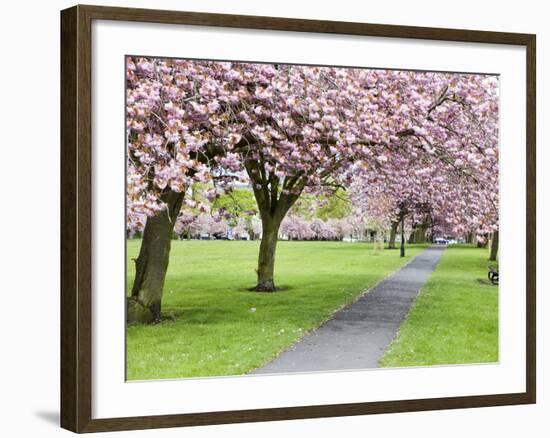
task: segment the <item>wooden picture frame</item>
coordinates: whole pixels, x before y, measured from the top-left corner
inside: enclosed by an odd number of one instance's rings
[[[106,7],[80,5],[61,11],[61,427],[76,432],[90,432],[265,421],[448,409],[536,403],[536,168],[535,157],[536,119],[536,80],[535,75],[536,35],[525,34],[311,20]],[[91,28],[93,20],[105,20],[289,31],[462,42],[470,42],[524,46],[526,50],[526,145],[527,149],[526,238],[526,392],[517,393],[325,405],[168,415],[92,419],[92,213],[92,158],[91,154],[92,112],[91,73],[92,69]]]

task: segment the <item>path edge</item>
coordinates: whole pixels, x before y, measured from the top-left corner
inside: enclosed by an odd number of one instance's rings
[[[330,313],[331,314],[318,325],[306,331],[296,340],[289,345],[278,351],[277,354],[268,361],[252,369],[244,374],[246,376],[258,376],[252,372],[267,365],[278,358],[282,354],[289,350],[297,344],[304,338],[320,328],[329,321],[331,320],[336,313],[354,304],[385,280],[407,266],[426,251],[434,245],[430,245],[423,250],[404,264],[392,271],[372,285],[362,291],[351,301],[342,305]],[[419,294],[418,294],[410,308],[409,312],[414,305]],[[407,318],[409,313],[408,312],[403,321]],[[392,340],[389,345],[394,341]]]
[[[398,328],[394,337],[390,342],[380,358],[377,363],[378,368],[390,369],[401,368],[408,368],[407,366],[401,367],[382,367],[379,365],[381,361],[385,355],[389,350],[397,339],[401,331],[402,326],[407,320],[414,309],[421,294],[424,287],[431,277],[435,272],[441,261],[441,257],[435,266],[435,268],[426,281],[419,290],[411,305],[409,309]],[[445,252],[448,248],[447,246],[443,252]]]

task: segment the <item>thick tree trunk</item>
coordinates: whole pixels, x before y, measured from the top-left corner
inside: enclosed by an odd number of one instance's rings
[[[127,323],[142,323],[159,322],[161,315],[161,305],[163,288],[169,261],[172,234],[176,219],[182,204],[184,194],[169,191],[163,194],[162,199],[167,205],[167,209],[152,217],[148,218],[145,227],[139,255],[135,261],[136,273],[131,296],[127,301]]]
[[[394,222],[391,224],[390,237],[388,245],[388,249],[396,249],[396,237],[398,225],[398,222]]]
[[[419,244],[426,243],[426,236],[427,232],[431,225],[431,219],[428,215],[422,222],[418,223],[414,226],[412,231],[409,237],[409,243],[414,243]]]
[[[274,281],[274,272],[275,256],[278,238],[278,234],[281,221],[267,219],[262,221],[263,229],[263,233],[259,252],[257,274],[257,284],[254,290],[260,292],[273,292],[277,290]]]
[[[257,276],[257,285],[252,290],[260,292],[273,292],[277,290],[274,280],[274,263],[280,225],[289,210],[301,194],[308,180],[300,174],[292,177],[286,176],[282,179],[274,173],[265,170],[263,157],[260,153],[260,163],[254,160],[245,158],[244,165],[252,184],[253,193],[257,203],[262,223],[262,234],[258,259]]]
[[[418,228],[416,225],[411,232],[409,236],[408,243],[411,244],[418,243],[417,240],[418,232]]]
[[[409,237],[408,243],[413,244],[425,243],[426,241],[426,237],[427,225],[423,224],[420,224],[415,227],[411,233]]]
[[[498,230],[493,233],[493,235],[491,245],[490,255],[489,260],[492,261],[496,261],[497,259],[498,250],[499,244],[499,232]]]
[[[417,231],[416,242],[417,243],[426,243],[426,233],[428,229],[428,224],[422,224]]]

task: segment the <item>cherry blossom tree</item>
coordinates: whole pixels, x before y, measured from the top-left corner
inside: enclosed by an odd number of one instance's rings
[[[467,166],[459,157],[450,162],[425,162],[413,156],[406,157],[392,156],[387,160],[398,160],[399,172],[388,172],[388,166],[374,171],[369,169],[356,173],[352,188],[354,201],[363,206],[364,214],[380,221],[385,220],[391,224],[389,248],[394,247],[397,225],[405,216],[414,232],[412,239],[423,243],[428,226],[441,232],[444,228],[447,233],[458,235],[474,229],[480,236],[492,232],[498,233],[498,164],[496,155],[490,148],[488,153],[481,154]]]
[[[213,186],[206,195],[212,199],[235,179],[246,179],[251,185],[258,207],[262,228],[255,291],[275,292],[274,270],[277,241],[281,225],[288,212],[304,192],[316,192],[325,187],[350,186],[358,176],[365,182],[364,193],[367,199],[372,185],[392,189],[387,196],[402,205],[403,189],[412,196],[420,185],[406,186],[407,168],[415,168],[415,181],[430,185],[438,175],[438,169],[458,177],[462,185],[476,183],[487,195],[468,200],[472,209],[479,214],[476,226],[494,226],[486,207],[499,201],[486,185],[494,184],[498,134],[498,83],[492,76],[286,65],[134,58],[127,59],[128,227],[143,227],[143,242],[136,264],[136,274],[131,300],[140,310],[157,321],[160,317],[160,306],[170,247],[170,237],[186,194],[193,183],[211,181]],[[424,194],[406,202],[410,210]],[[452,222],[459,210],[449,213],[444,216]],[[431,199],[433,208],[441,199]]]
[[[240,239],[244,237],[250,236],[249,227],[250,229],[249,223],[245,217],[239,217],[236,222],[235,226],[232,229],[232,234],[235,239]]]
[[[240,166],[231,150],[240,138],[227,116],[230,105],[241,98],[242,87],[228,87],[233,71],[229,63],[207,63],[179,60],[128,57],[126,64],[127,94],[127,224],[130,229],[143,228],[143,239],[139,255],[136,260],[136,273],[131,297],[128,301],[128,322],[160,321],[162,293],[169,258],[171,235],[186,194],[194,183],[215,180],[221,188],[235,178]],[[214,188],[205,195],[212,198],[217,194]]]
[[[347,168],[358,162],[376,172],[382,169],[394,179],[403,178],[402,164],[412,160],[428,163],[431,167],[450,167],[455,172],[472,177],[485,164],[487,156],[494,156],[497,139],[496,115],[498,107],[497,83],[494,78],[478,75],[409,72],[380,70],[341,69],[327,67],[261,66],[260,80],[249,86],[254,89],[254,99],[247,101],[240,114],[250,128],[245,137],[249,143],[248,148],[243,148],[241,155],[258,203],[263,226],[263,235],[259,258],[257,291],[276,291],[273,275],[278,230],[283,219],[304,190],[314,190],[324,186],[338,185]],[[347,177],[353,179],[354,175],[348,172]]]
[[[308,240],[313,236],[312,231],[308,221],[302,217],[297,215],[290,214],[283,219],[280,228],[280,233],[282,237],[291,240]]]

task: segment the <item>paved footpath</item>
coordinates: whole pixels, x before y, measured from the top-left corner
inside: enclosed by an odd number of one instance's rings
[[[402,322],[406,316],[420,289],[434,270],[445,248],[433,246],[427,249],[415,257],[405,266],[362,295],[357,301],[336,312],[333,317],[285,351],[268,364],[251,372],[253,374],[290,373],[295,372],[332,370],[377,368],[379,360],[395,336]]]

